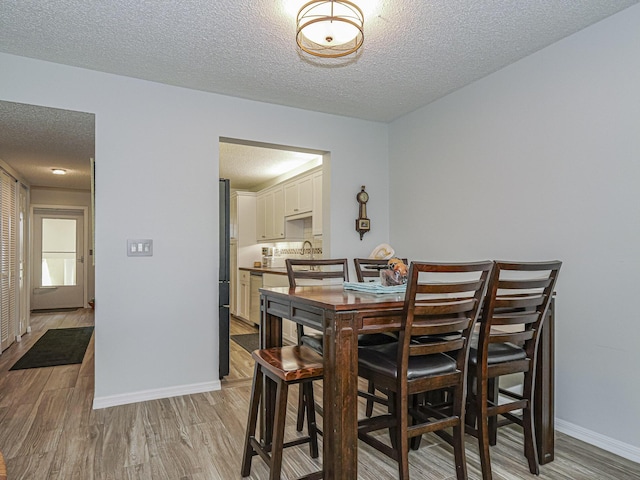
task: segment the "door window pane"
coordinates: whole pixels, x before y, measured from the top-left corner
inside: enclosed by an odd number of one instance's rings
[[[56,219],[46,218],[42,220],[42,273],[41,286],[76,286],[76,219]]]

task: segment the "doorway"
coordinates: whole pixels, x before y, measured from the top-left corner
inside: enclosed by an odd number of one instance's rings
[[[86,303],[86,261],[87,255],[85,242],[87,209],[83,207],[49,207],[33,206],[33,247],[31,309],[36,310],[83,307]]]
[[[256,328],[250,320],[249,296],[242,293],[249,290],[242,277],[239,267],[252,267],[255,261],[261,259],[261,247],[273,244],[264,240],[257,240],[257,230],[258,195],[263,191],[320,166],[328,165],[330,152],[224,137],[219,138],[219,177],[229,179],[232,195],[230,200],[229,257],[225,262],[229,264],[229,296],[230,324],[222,327],[219,342],[220,365],[229,364],[230,373],[226,380],[234,380],[246,377],[250,378],[253,372],[243,368],[252,361],[244,358],[246,353],[240,345],[228,339],[226,332],[230,332],[232,336],[249,334],[258,335]],[[314,235],[309,217],[308,228],[304,229],[307,235]],[[320,189],[326,190],[321,176]],[[323,201],[328,203],[328,196],[322,195]],[[284,237],[280,243],[290,243]],[[251,219],[247,225],[246,218]],[[281,213],[284,219],[284,208]],[[237,196],[234,201],[234,191]]]

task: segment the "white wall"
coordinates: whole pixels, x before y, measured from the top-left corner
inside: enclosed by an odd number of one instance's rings
[[[579,430],[594,443],[619,443],[619,452],[640,462],[640,372],[637,293],[640,264],[640,6],[634,6],[393,123],[390,127],[391,242],[409,259],[438,260],[496,259],[541,260],[558,258],[564,262],[557,287],[556,412],[559,427],[576,434]]]
[[[368,254],[375,244],[388,241],[387,125],[379,124],[248,101],[0,54],[0,100],[96,113],[96,367],[95,405],[102,406],[218,388],[217,278],[218,266],[218,140],[220,136],[330,151],[331,161],[324,171],[330,173],[331,235],[323,244],[335,255],[351,257]],[[371,194],[370,211],[373,229],[361,243],[353,225],[358,212],[355,196],[364,183]],[[126,256],[126,238],[153,238],[154,257],[134,258]]]

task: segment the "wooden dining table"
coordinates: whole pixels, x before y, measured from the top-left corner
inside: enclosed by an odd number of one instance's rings
[[[364,333],[391,332],[400,330],[404,294],[378,294],[344,289],[342,285],[287,288],[261,288],[261,318],[260,335],[261,349],[282,345],[282,318],[322,331],[324,336],[323,423],[323,470],[325,479],[357,479],[358,453],[357,421],[358,417],[358,335]],[[554,456],[553,359],[554,302],[542,330],[539,344],[534,412],[539,460],[542,465],[552,461]],[[275,389],[271,382],[266,382],[264,415],[274,411]],[[263,422],[263,439],[268,442],[272,435],[271,422]]]

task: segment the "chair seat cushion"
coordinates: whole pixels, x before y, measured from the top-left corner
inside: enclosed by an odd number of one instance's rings
[[[511,343],[490,343],[488,347],[488,365],[525,359],[526,357],[526,353],[523,348]],[[469,355],[469,360],[472,365],[477,365],[477,359],[478,351],[476,342],[475,346],[472,342]]]
[[[375,333],[371,334],[362,334],[358,335],[358,346],[370,346],[387,344],[396,342],[397,340],[394,336],[383,333]],[[321,355],[323,351],[323,336],[319,334],[306,334],[301,337],[301,344],[307,346]]]
[[[364,347],[369,346],[382,345],[397,342],[397,337],[392,336],[391,334],[379,333],[373,333],[369,334],[358,334],[358,346]]]
[[[323,336],[320,334],[306,334],[301,336],[300,340],[300,344],[306,346],[310,348],[321,355],[322,355],[323,351]]]
[[[358,348],[358,357],[359,366],[374,372],[382,374],[393,378],[397,378],[397,356],[398,342],[388,344]],[[408,364],[408,372],[407,376],[409,380],[452,372],[456,372],[456,363],[454,359],[445,354],[432,354],[434,355],[410,357]]]

